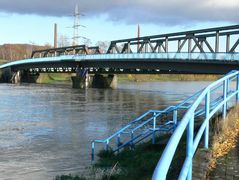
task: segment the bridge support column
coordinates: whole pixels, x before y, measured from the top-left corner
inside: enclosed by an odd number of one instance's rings
[[[11,83],[16,84],[21,83],[21,80],[22,74],[20,70],[17,71],[12,73],[11,82]]]
[[[73,76],[71,77],[72,81],[72,88],[81,89],[87,88],[89,87],[91,83],[90,81],[91,79],[89,75],[88,74],[88,69],[83,68],[79,69],[81,68],[77,68],[76,72],[76,76]]]
[[[5,69],[1,69],[0,72],[0,82],[5,83],[10,83],[11,82],[12,74],[11,68],[3,68]]]
[[[94,75],[92,83],[92,88],[109,88],[116,89],[117,87],[117,76],[112,74],[111,74],[107,76],[102,75],[98,74],[97,74],[95,75]]]
[[[77,76],[73,76],[71,77],[72,83],[72,88],[81,89],[88,88],[90,84],[90,76],[84,77]]]
[[[10,82],[14,84],[20,83],[24,82],[22,83],[36,83],[39,76],[39,73],[32,73],[28,71],[23,70],[19,70],[15,72],[11,72],[11,77]]]
[[[37,81],[40,75],[39,73],[36,73],[25,71],[20,72],[22,73],[21,76],[21,82],[28,83],[37,83]]]

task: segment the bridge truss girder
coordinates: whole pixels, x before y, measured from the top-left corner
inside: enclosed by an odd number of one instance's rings
[[[83,45],[78,45],[76,46],[72,46],[56,48],[45,49],[41,50],[37,50],[32,52],[31,58],[51,57],[63,55],[67,55],[84,54],[100,54],[102,53],[101,49],[97,46],[87,47],[89,46]]]
[[[147,36],[139,38],[135,38],[127,39],[112,41],[108,49],[107,53],[146,53],[150,52],[154,53],[159,52],[157,53],[164,52],[185,52],[192,53],[196,51],[203,53],[209,52],[213,53],[224,52],[231,53],[235,52],[239,44],[239,37],[238,39],[239,31],[239,24],[234,26],[230,26],[214,28],[198,30],[193,31],[189,31],[151,36]],[[177,43],[177,49],[175,49],[175,45],[170,45],[170,43]],[[232,43],[231,39],[232,35],[236,41]],[[224,38],[227,40],[220,40]]]

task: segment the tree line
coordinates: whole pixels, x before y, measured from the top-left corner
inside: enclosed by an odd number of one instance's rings
[[[42,46],[27,44],[2,44],[4,45],[0,45],[0,59],[8,60],[11,61],[21,59],[25,59],[31,57],[32,51],[42,49],[48,48],[51,46],[47,45]]]
[[[22,59],[30,58],[32,53],[32,51],[37,50],[52,48],[52,46],[48,44],[47,44],[43,46],[32,44],[2,44],[4,45],[0,45],[0,59],[12,61]],[[95,45],[95,46],[99,46],[103,52],[106,52],[108,48],[109,44],[109,42],[105,41],[98,41]],[[63,44],[61,40],[58,47],[69,46],[71,45],[64,42]],[[93,44],[89,41],[87,41],[83,43],[88,46],[93,46]]]

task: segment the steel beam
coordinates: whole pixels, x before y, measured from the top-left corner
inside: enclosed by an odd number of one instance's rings
[[[169,50],[168,45],[168,36],[166,36],[165,39],[165,52],[168,52],[168,48]]]
[[[187,40],[188,39],[184,39],[184,40],[180,46],[177,52],[181,52],[181,51]]]
[[[195,37],[196,36],[193,36],[193,40],[194,40],[196,46],[199,48],[200,52],[204,53],[204,51],[202,47]]]
[[[229,52],[231,53],[235,52],[235,50],[237,47],[239,43],[239,37],[238,39],[230,50]]]
[[[217,31],[221,32],[219,31],[227,31],[232,30],[230,31],[237,29],[239,29],[239,25],[231,25],[233,26],[228,26],[212,28],[196,30],[189,31],[185,31],[174,33],[170,33],[158,35],[148,36],[140,37],[140,40],[151,39],[156,39],[168,37],[177,36],[183,36],[187,34],[200,34],[213,32]],[[117,43],[129,41],[138,41],[138,38],[131,38],[127,39],[124,39],[111,41]]]
[[[188,38],[188,53],[192,53],[192,40],[190,35]]]
[[[215,51],[216,53],[219,52],[219,30],[217,30],[216,32],[216,36],[215,39],[216,37],[215,42]]]
[[[210,51],[210,52],[214,53],[214,51],[206,39],[204,41],[206,45]]]

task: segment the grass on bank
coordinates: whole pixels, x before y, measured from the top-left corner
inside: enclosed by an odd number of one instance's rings
[[[125,149],[120,154],[107,153],[103,150],[99,155],[99,159],[95,165],[95,167],[102,169],[106,169],[112,170],[106,174],[100,179],[113,179],[122,180],[130,178],[131,179],[140,179],[144,180],[147,179],[151,179],[153,172],[160,157],[165,147],[167,140],[170,136],[166,137],[159,137],[157,140],[158,144],[153,145],[150,141],[136,146],[135,150]],[[235,148],[238,142],[239,134],[239,106],[237,106],[231,109],[230,109],[226,120],[223,120],[220,113],[214,117],[211,121],[211,133],[215,134],[212,138],[212,144],[210,148],[212,153],[209,164],[209,168],[212,169],[216,167],[216,160],[221,157],[228,153],[231,149]],[[185,158],[186,145],[186,135],[184,134],[178,148],[168,173],[167,179],[173,180],[178,178],[181,168]],[[194,129],[196,134],[201,124],[201,123],[196,123]],[[114,169],[113,173],[112,169]]]
[[[125,75],[118,75],[118,80],[121,82],[128,82],[126,81],[135,82],[139,82],[156,81],[203,81],[212,81],[216,80],[221,76],[217,75],[198,74],[147,74],[142,75],[140,74],[129,74]]]
[[[138,180],[150,180],[160,157],[166,145],[168,139],[171,135],[165,135],[157,138],[157,144],[152,144],[152,139],[147,142],[137,145],[135,149],[131,149],[130,147],[126,148],[118,154],[111,151],[105,151],[103,150],[98,153],[99,158],[93,166],[92,171],[89,176],[86,177],[80,176],[81,178],[97,180],[123,180],[127,179]],[[185,157],[185,136],[180,143],[175,156],[171,167],[168,174],[168,178],[172,180],[177,179],[179,173]],[[59,176],[54,180],[72,180],[78,176],[65,175],[63,176]]]
[[[137,145],[135,149],[126,148],[121,152],[119,154],[115,154],[111,152],[102,151],[98,154],[99,158],[96,162],[92,169],[93,169],[89,176],[79,176],[83,179],[104,180],[120,180],[129,179],[146,180],[151,179],[153,172],[170,136],[169,134],[166,136],[162,136],[156,139],[157,144],[153,145],[150,140],[147,142]],[[213,138],[213,142],[211,148],[212,154],[209,167],[212,169],[216,167],[216,159],[228,153],[231,149],[235,147],[239,136],[239,106],[238,106],[230,110],[226,121],[221,119],[221,114],[216,115],[211,121],[210,129],[212,130],[211,133],[215,133]],[[186,137],[185,133],[180,142],[168,173],[167,178],[171,180],[177,179],[184,161],[186,148],[185,147]],[[72,180],[78,176],[64,175],[62,176],[58,176],[58,180]],[[195,132],[198,131],[200,124],[195,124]]]
[[[118,81],[121,82],[140,82],[159,81],[213,81],[218,79],[219,75],[206,75],[182,74],[159,74],[149,75],[143,74],[145,75],[135,74],[128,74],[124,75],[120,74],[122,75],[117,75],[118,77]],[[71,80],[71,73],[42,73],[38,79],[37,82],[40,83],[45,83],[64,82],[70,82]]]
[[[70,82],[71,80],[71,73],[41,73],[37,80],[37,83],[48,84],[59,82]]]

